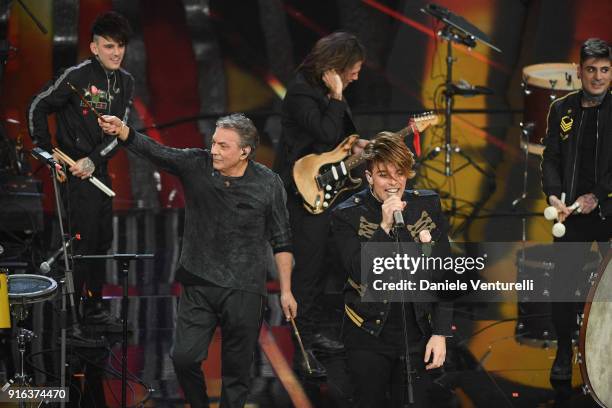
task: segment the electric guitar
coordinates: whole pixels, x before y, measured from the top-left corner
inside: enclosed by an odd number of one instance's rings
[[[361,178],[353,178],[350,173],[352,169],[364,162],[361,154],[350,154],[353,144],[359,139],[359,135],[350,135],[345,139],[332,151],[320,154],[309,154],[296,161],[293,170],[293,177],[296,187],[302,198],[305,209],[312,214],[320,214],[327,210],[342,192],[358,188],[362,182]],[[427,127],[438,123],[438,116],[430,112],[411,118],[409,126],[397,133],[403,137],[413,133],[415,128],[420,132],[424,131]]]

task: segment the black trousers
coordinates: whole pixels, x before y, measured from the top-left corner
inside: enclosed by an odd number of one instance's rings
[[[322,320],[322,312],[320,308],[320,299],[324,292],[328,273],[327,268],[331,255],[331,242],[329,238],[331,217],[328,211],[318,215],[312,215],[304,209],[299,198],[294,195],[289,195],[287,203],[293,239],[293,252],[295,264],[292,274],[292,290],[299,307],[299,312],[295,322],[307,347],[310,336],[318,331],[318,327]]]
[[[406,367],[403,353],[399,352],[366,350],[354,349],[347,347],[348,366],[351,380],[355,390],[355,408],[372,408],[385,407],[402,408],[406,406],[415,407],[431,407],[430,394],[432,386],[431,378],[425,369],[423,360],[424,352],[410,353],[414,402],[412,406],[408,404],[408,399],[406,375]]]
[[[330,210],[314,216],[305,210],[299,197],[293,194],[287,197],[287,205],[291,226],[291,233],[293,237],[293,256],[295,260],[295,265],[291,274],[291,289],[299,306],[299,312],[295,321],[305,346],[308,347],[312,334],[320,332],[322,326],[338,328],[340,324],[340,320],[324,307],[323,296],[327,287],[332,286],[338,290],[338,304],[342,303],[341,291],[346,279],[343,275],[342,268],[331,238],[331,221]],[[338,202],[347,197],[339,197]],[[332,337],[336,336],[335,332]]]
[[[564,299],[570,298],[578,287],[584,286],[588,277],[582,272],[593,241],[598,242],[599,251],[603,258],[610,247],[609,239],[612,239],[612,217],[608,217],[603,221],[598,214],[592,214],[586,215],[572,215],[565,221],[566,233],[564,237],[555,239],[555,242],[573,242],[572,251],[564,250],[557,250],[555,257],[555,271],[553,277],[553,289],[565,291],[552,295],[557,298],[562,295]],[[558,343],[558,351],[571,352],[571,334],[578,329],[576,318],[577,308],[581,306],[574,302],[553,302],[551,306],[552,321],[557,335]]]
[[[74,234],[80,234],[80,240],[74,240],[74,253],[85,255],[105,255],[111,247],[113,239],[112,216],[112,199],[88,181],[69,176],[68,185],[63,190],[64,205],[69,214],[70,222],[70,231]],[[105,280],[106,260],[88,260],[74,262],[74,277],[75,299],[78,301],[85,286],[87,290],[86,297],[94,301],[99,301],[101,297],[103,284]],[[97,177],[107,186],[111,187],[109,176]]]
[[[178,312],[171,355],[179,382],[192,408],[209,407],[209,401],[201,365],[208,355],[208,348],[216,327],[220,325],[222,334],[222,386],[220,408],[243,407],[246,401],[250,380],[250,370],[253,360],[263,314],[263,295],[214,286],[189,285],[184,287],[179,301]]]

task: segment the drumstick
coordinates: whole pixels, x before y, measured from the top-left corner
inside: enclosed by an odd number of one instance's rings
[[[59,149],[54,147],[53,152],[56,153],[59,158],[63,161],[70,166],[74,166],[76,162],[64,153]]]
[[[108,187],[102,182],[94,176],[89,176],[88,180],[97,187],[103,192],[110,197],[114,197],[116,196],[115,192]],[[64,153],[58,148],[54,148],[53,151],[61,160],[70,166],[74,166],[76,163],[74,160]]]
[[[291,316],[290,320],[292,324],[294,332],[298,341],[304,361],[305,361],[307,369],[309,374],[312,374],[312,370],[309,363],[308,357],[305,350],[298,330],[294,320]]]
[[[84,104],[100,119],[103,120],[102,116],[98,113],[96,109],[85,99],[77,89],[75,86],[74,86],[69,82],[67,82],[67,84],[79,97]]]

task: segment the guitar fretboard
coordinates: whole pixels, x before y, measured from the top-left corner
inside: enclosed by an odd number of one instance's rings
[[[363,163],[365,160],[361,154],[354,154],[344,160],[345,166],[349,171]]]

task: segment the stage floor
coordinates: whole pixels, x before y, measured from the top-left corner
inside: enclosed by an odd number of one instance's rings
[[[436,372],[431,407],[587,407],[596,406],[589,397],[582,394],[579,367],[574,363],[573,382],[550,384],[548,376],[555,352],[555,341],[529,339],[517,334],[517,319],[499,319],[482,318],[498,312],[493,309],[513,307],[508,304],[495,304],[478,309],[458,307],[455,313],[455,337],[449,339],[447,361],[444,372]],[[352,407],[350,383],[346,375],[344,355],[320,356],[328,371],[328,379],[323,381],[301,378],[292,370],[294,353],[289,326],[281,322],[275,294],[268,298],[269,305],[252,371],[253,379],[247,407],[289,407],[305,395],[314,407]],[[177,295],[154,296],[138,295],[129,297],[128,319],[133,330],[129,333],[128,356],[128,405],[155,407],[185,407],[183,395],[175,376],[169,353],[172,343],[173,322],[176,314]],[[72,376],[71,402],[81,401],[81,406],[120,407],[121,389],[120,379],[121,335],[106,336],[110,347],[97,349],[69,348],[69,370]],[[59,349],[55,339],[59,325],[50,300],[35,305],[28,321],[38,336],[29,347],[26,371],[32,375],[36,384],[50,384],[56,382]],[[211,406],[217,406],[221,388],[220,334],[217,330],[211,346],[208,360],[203,364]],[[8,352],[11,343],[14,358],[17,352],[7,329],[4,333],[5,354],[3,358],[5,375],[13,369]],[[113,315],[120,316],[120,298],[108,297],[104,302]],[[106,294],[115,292],[117,288],[107,287]]]

